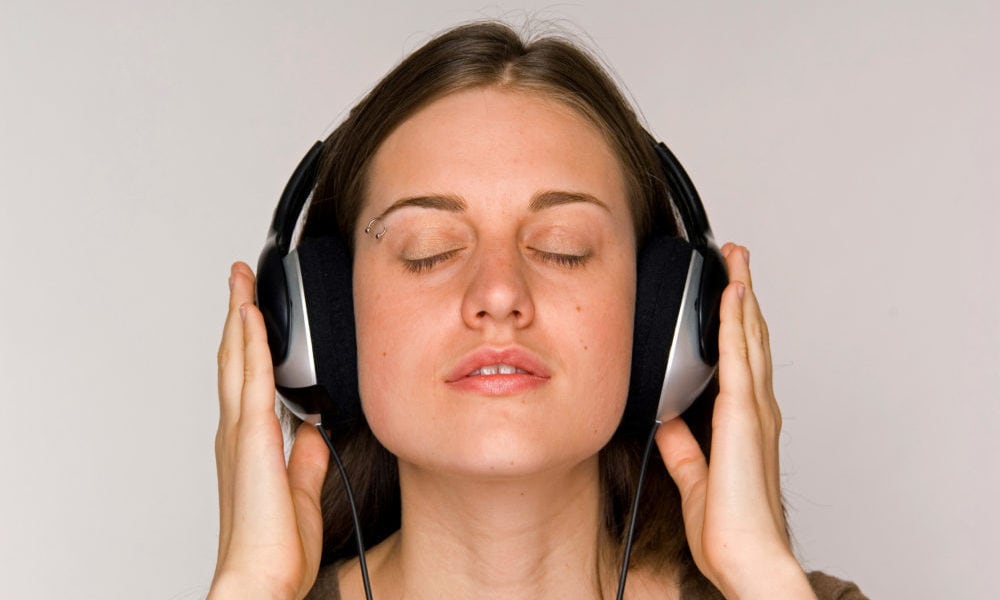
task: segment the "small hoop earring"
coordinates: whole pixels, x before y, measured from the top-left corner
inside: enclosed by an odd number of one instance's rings
[[[367,235],[371,235],[374,224],[379,220],[379,217],[372,217],[364,229],[364,233]],[[383,224],[382,230],[374,234],[375,240],[380,240],[387,232],[387,228]]]

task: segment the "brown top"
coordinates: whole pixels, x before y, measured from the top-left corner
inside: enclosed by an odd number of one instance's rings
[[[808,574],[809,581],[817,595],[822,600],[828,598],[832,600],[869,600],[854,583],[843,581],[818,571],[815,571]]]
[[[809,581],[819,600],[869,600],[854,583],[843,581],[816,570],[808,574]],[[313,588],[304,600],[340,600],[339,585],[337,574],[337,565],[331,565],[321,569]],[[701,594],[697,597],[689,594],[684,594],[681,600],[724,600],[720,593],[716,591],[707,594]]]

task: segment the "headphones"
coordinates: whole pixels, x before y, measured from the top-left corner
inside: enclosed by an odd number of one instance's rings
[[[256,300],[265,320],[277,388],[285,405],[298,417],[314,425],[321,424],[335,434],[345,432],[363,420],[358,388],[357,357],[352,288],[352,261],[347,242],[338,235],[302,238],[293,250],[290,245],[301,213],[314,187],[324,144],[316,142],[298,165],[280,196],[258,264]],[[704,207],[689,177],[669,148],[650,137],[661,165],[674,210],[681,220],[687,240],[667,234],[656,226],[638,253],[636,301],[630,388],[620,431],[644,434],[654,422],[665,422],[683,413],[703,391],[715,373],[718,360],[719,304],[728,279],[721,253],[715,245]]]

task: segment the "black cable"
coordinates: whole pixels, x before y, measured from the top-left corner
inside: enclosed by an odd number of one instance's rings
[[[628,533],[626,540],[617,596],[617,600],[622,600],[623,598],[632,545],[637,517],[638,509],[650,454],[652,448],[654,444],[654,438],[660,422],[654,422],[653,426],[650,432],[643,455],[641,466],[634,499],[632,507]]]
[[[342,477],[343,482],[354,524],[360,566],[365,593],[366,600],[372,600],[371,586],[365,556],[365,550],[360,522],[355,504],[352,488],[351,488],[346,470],[327,433],[324,427],[319,422],[316,426],[319,431],[338,467]]]

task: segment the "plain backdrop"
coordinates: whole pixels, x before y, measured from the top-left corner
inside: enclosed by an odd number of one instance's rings
[[[1000,435],[1000,331],[996,231],[998,215],[1000,5],[992,1],[740,2],[477,3],[440,0],[421,2],[37,2],[2,0],[0,4],[0,511],[0,598],[203,598],[215,567],[217,507],[213,444],[217,416],[215,353],[226,305],[228,266],[237,259],[255,263],[276,198],[301,155],[395,63],[445,26],[488,16],[573,32],[613,67],[654,133],[672,145],[701,191],[718,237],[750,246],[756,286],[772,330],[777,389],[785,417],[782,472],[797,548],[804,565],[854,580],[873,598],[996,598]]]

